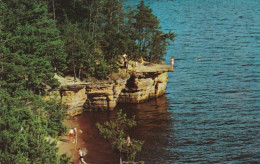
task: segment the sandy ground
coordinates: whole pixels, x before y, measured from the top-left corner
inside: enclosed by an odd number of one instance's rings
[[[70,129],[71,128],[77,128],[77,144],[76,142],[74,143],[71,141],[69,141],[69,138],[67,134],[64,135],[60,137],[57,145],[59,149],[59,154],[66,154],[70,157],[71,157],[73,163],[79,163],[79,161],[78,148],[83,149],[81,150],[86,149],[86,144],[83,139],[83,134],[85,135],[83,131],[81,130],[77,121],[77,117],[72,118],[68,119],[65,122],[66,126]],[[86,162],[86,157],[84,158]]]

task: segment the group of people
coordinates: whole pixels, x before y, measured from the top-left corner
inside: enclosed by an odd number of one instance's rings
[[[69,137],[69,142],[71,142],[77,144],[77,129],[75,128],[71,128],[69,131],[68,135]],[[84,160],[85,153],[79,148],[78,149],[79,159],[79,163],[82,164],[80,163],[86,164],[86,162]]]
[[[123,56],[122,54],[122,59],[121,57],[124,68],[128,68],[128,61],[127,56],[125,53]],[[175,64],[174,60],[173,55],[170,59],[170,62],[173,70],[174,62]],[[139,59],[141,60],[141,64],[143,64],[143,62],[144,62],[142,57]],[[137,67],[137,62],[136,60],[135,66]]]
[[[71,128],[69,131],[68,135],[69,137],[69,141],[73,143],[77,143],[77,129],[75,128]],[[79,148],[78,147],[79,162],[81,164],[81,163],[86,164],[85,160],[84,162],[84,157],[87,153],[87,150],[85,150],[85,151]],[[128,147],[131,143],[131,140],[129,134],[126,138],[126,143]]]

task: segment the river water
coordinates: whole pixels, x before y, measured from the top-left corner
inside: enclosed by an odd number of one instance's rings
[[[130,116],[135,114],[138,125],[130,134],[132,138],[145,140],[143,151],[137,155],[137,160],[144,160],[147,164],[196,163],[260,163],[260,41],[260,0],[146,0],[145,3],[153,9],[153,13],[160,19],[162,28],[165,32],[172,30],[177,35],[174,42],[169,46],[165,57],[166,63],[170,64],[169,60],[172,55],[175,59],[175,72],[169,72],[169,80],[165,96],[142,104],[132,105],[121,104],[118,108],[122,108]],[[119,157],[111,152],[107,143],[98,134],[95,123],[115,118],[115,111],[111,112],[87,112],[78,117],[81,127],[87,134],[85,138],[89,152],[86,160],[91,163],[119,163]],[[124,6],[138,4],[140,0],[124,0]]]

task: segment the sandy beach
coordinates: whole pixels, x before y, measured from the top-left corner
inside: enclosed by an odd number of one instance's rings
[[[85,149],[86,149],[86,144],[83,139],[83,134],[86,135],[82,129],[81,129],[79,124],[77,121],[78,118],[76,117],[72,118],[70,118],[65,121],[66,126],[70,129],[71,128],[77,128],[77,144],[76,142],[74,143],[70,141],[69,140],[68,134],[63,134],[65,135],[60,136],[60,138],[57,145],[59,149],[59,154],[67,154],[71,159],[73,163],[78,163],[79,161],[78,148]],[[86,155],[84,158],[86,162]]]

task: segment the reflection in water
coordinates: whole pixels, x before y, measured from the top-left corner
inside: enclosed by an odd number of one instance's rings
[[[98,132],[98,130],[96,126],[97,121],[98,122],[102,123],[106,121],[115,119],[116,115],[116,114],[115,110],[111,112],[86,112],[81,115],[78,118],[78,122],[80,127],[83,131],[84,142],[85,141],[88,152],[86,159],[87,163],[106,164],[119,163],[119,156],[112,152],[109,144],[103,138]]]
[[[151,163],[153,158],[159,155],[167,156],[168,152],[166,148],[168,144],[169,133],[169,129],[173,124],[169,117],[169,112],[167,111],[168,107],[168,103],[167,99],[165,96],[158,98],[142,104],[131,105],[127,105],[119,106],[119,108],[122,107],[127,114],[131,115],[135,115],[138,125],[130,134],[135,138],[145,141],[142,152],[137,155],[137,160],[144,160],[149,163]],[[157,158],[160,159],[160,157]]]
[[[118,105],[117,109],[123,109],[123,112],[127,114],[129,117],[136,116],[136,120],[138,126],[132,129],[129,133],[132,138],[145,141],[142,152],[137,155],[137,160],[144,160],[149,163],[152,162],[148,160],[160,154],[165,154],[162,156],[167,156],[168,152],[166,148],[168,144],[169,132],[169,128],[173,125],[171,120],[169,118],[169,112],[167,112],[168,104],[167,98],[163,95],[162,97],[142,104],[122,104]],[[99,134],[95,124],[98,122],[102,123],[106,121],[115,119],[117,110],[107,112],[86,112],[79,116],[78,120],[80,127],[85,133],[85,139],[86,145],[88,149],[87,162],[92,163],[118,163],[119,159],[119,156],[111,151],[110,146]]]

